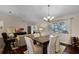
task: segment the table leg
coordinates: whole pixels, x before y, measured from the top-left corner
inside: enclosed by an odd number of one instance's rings
[[[48,42],[44,43],[43,44],[43,54],[47,54],[47,52]]]
[[[36,44],[36,41],[34,39],[33,43]]]

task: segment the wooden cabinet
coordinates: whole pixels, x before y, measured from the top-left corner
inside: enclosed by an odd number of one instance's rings
[[[72,37],[71,40],[72,47],[78,47],[79,49],[79,38],[77,37]]]

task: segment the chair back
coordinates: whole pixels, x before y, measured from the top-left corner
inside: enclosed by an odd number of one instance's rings
[[[3,38],[5,43],[6,43],[8,38],[9,38],[6,32],[3,32],[2,35]]]
[[[50,35],[49,38],[49,43],[47,49],[47,53],[50,54],[54,54],[56,49],[56,37]]]
[[[25,41],[27,46],[28,52],[29,54],[33,54],[34,52],[33,46],[33,42],[31,38],[27,37],[25,37]]]

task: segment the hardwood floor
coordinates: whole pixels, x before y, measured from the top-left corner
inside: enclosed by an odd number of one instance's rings
[[[63,54],[67,53],[65,54],[79,54],[79,47],[73,47],[70,45],[61,43],[61,45],[66,46],[66,49],[64,51],[65,53]]]
[[[21,46],[23,47],[20,47],[16,49],[9,51],[5,49],[4,48],[3,54],[24,54],[24,50],[25,52],[27,50],[26,46]]]
[[[23,47],[19,47],[18,49],[15,49],[11,51],[10,52],[4,49],[3,54],[24,54],[24,51],[28,50],[26,48],[26,46],[21,46]],[[66,48],[63,53],[64,54],[79,54],[79,48],[70,46],[71,45],[63,45],[67,47]]]
[[[79,54],[79,48],[77,47],[67,46],[64,52],[65,52],[69,54]]]

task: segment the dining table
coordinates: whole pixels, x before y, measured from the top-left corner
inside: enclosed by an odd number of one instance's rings
[[[47,54],[47,50],[48,44],[49,43],[48,36],[39,36],[41,37],[37,37],[33,38],[33,41],[35,45],[38,41],[39,45],[40,43],[43,48],[43,54]]]

